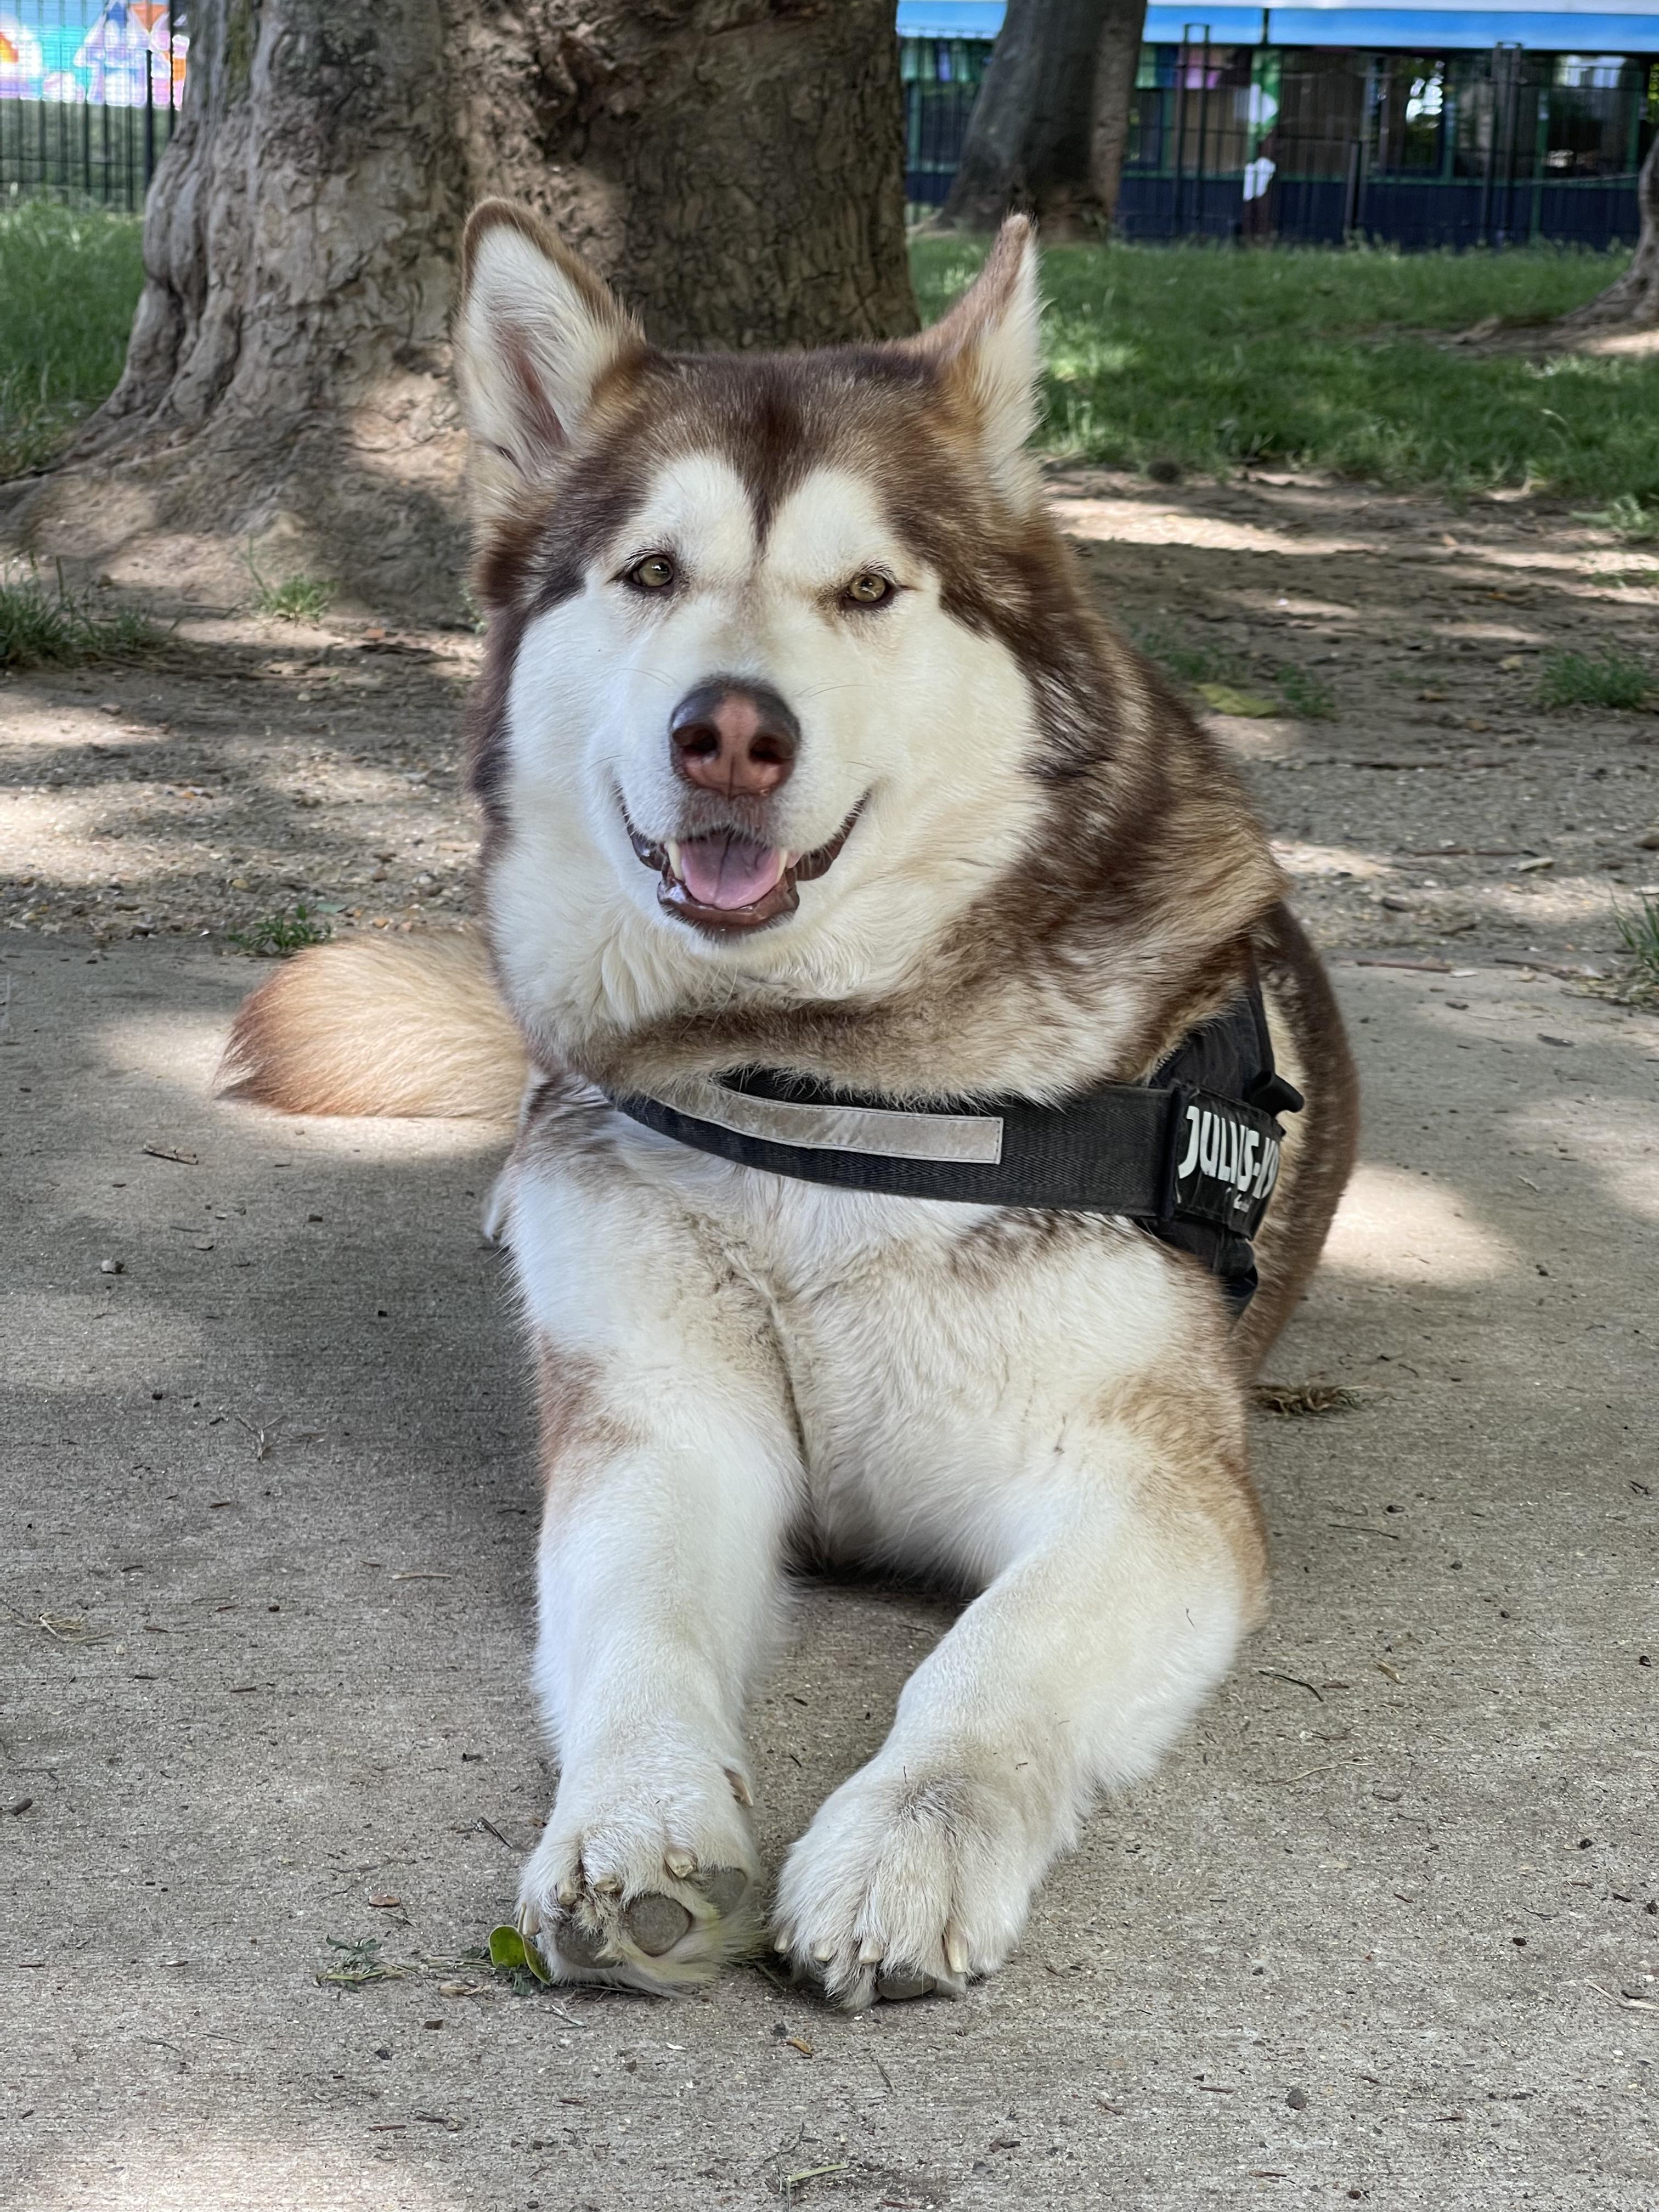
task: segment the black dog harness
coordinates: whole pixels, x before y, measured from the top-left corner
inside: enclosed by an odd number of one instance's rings
[[[1277,1182],[1284,1133],[1275,1115],[1302,1109],[1303,1097],[1275,1073],[1261,991],[1255,980],[1229,1010],[1192,1031],[1145,1085],[1101,1085],[1054,1109],[1019,1101],[949,1103],[920,1111],[791,1073],[751,1069],[696,1080],[681,1090],[678,1105],[646,1095],[615,1095],[617,1109],[665,1137],[743,1165],[829,1186],[896,1196],[1025,1208],[1087,1211],[1129,1218],[1158,1238],[1198,1258],[1217,1276],[1237,1315],[1247,1305],[1258,1281],[1251,1244]]]

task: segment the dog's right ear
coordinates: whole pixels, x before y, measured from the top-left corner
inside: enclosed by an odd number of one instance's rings
[[[505,200],[488,200],[475,209],[466,226],[462,251],[462,292],[455,332],[456,368],[465,418],[471,441],[470,475],[477,520],[487,526],[521,507],[525,490],[549,479],[563,452],[578,438],[597,395],[609,380],[648,350],[642,331],[605,283],[530,211]]]

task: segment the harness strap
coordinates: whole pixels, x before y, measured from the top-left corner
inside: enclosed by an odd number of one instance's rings
[[[1091,1212],[1130,1218],[1159,1240],[1191,1255],[1217,1276],[1236,1317],[1257,1285],[1251,1244],[1278,1180],[1284,1133],[1276,1115],[1302,1109],[1302,1096],[1275,1071],[1261,990],[1254,977],[1230,1008],[1189,1033],[1146,1085],[1101,1085],[1061,1106],[1046,1109],[1022,1100],[949,1102],[918,1111],[894,1101],[847,1092],[798,1074],[758,1069],[695,1079],[676,1086],[674,1095],[611,1094],[617,1109],[665,1138],[744,1166],[827,1186],[893,1196],[1022,1208]]]
[[[1255,1234],[1276,1182],[1284,1132],[1268,1110],[1188,1085],[1101,1085],[1064,1108],[1044,1109],[1023,1102],[913,1113],[768,1072],[747,1071],[719,1079],[703,1077],[677,1090],[675,1101],[640,1094],[616,1096],[617,1109],[663,1136],[740,1164],[829,1186],[894,1196],[1006,1206],[1099,1212],[1154,1224],[1175,1219],[1203,1223],[1246,1238]]]

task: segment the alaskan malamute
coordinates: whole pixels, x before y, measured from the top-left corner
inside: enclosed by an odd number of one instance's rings
[[[1177,699],[1097,617],[1027,458],[1039,368],[1036,241],[1016,219],[946,319],[916,339],[792,356],[669,356],[532,215],[492,202],[471,219],[456,342],[489,638],[470,726],[470,777],[483,815],[482,938],[358,939],[287,964],[241,1008],[225,1066],[228,1088],[277,1109],[316,1113],[520,1113],[493,1212],[514,1257],[539,1384],[544,1492],[535,1684],[561,1763],[556,1800],[520,1882],[520,1924],[556,1977],[667,1990],[706,1978],[759,1936],[766,1880],[751,1838],[744,1709],[775,1645],[792,1552],[951,1578],[973,1598],[906,1686],[884,1747],[829,1796],[781,1867],[769,1922],[776,1948],[843,2005],[961,1989],[1009,1957],[1038,1884],[1097,1794],[1152,1765],[1262,1617],[1267,1562],[1245,1448],[1248,1382],[1315,1267],[1356,1142],[1353,1073],[1330,991],[1236,777]]]

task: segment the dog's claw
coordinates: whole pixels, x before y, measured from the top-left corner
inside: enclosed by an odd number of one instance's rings
[[[859,1963],[862,1966],[880,1964],[885,1954],[885,1944],[879,1938],[871,1936],[864,1939],[859,1953]]]
[[[696,1871],[697,1863],[695,1853],[680,1848],[672,1847],[665,1852],[665,1863],[670,1871],[677,1879],[684,1880]]]
[[[746,1808],[753,1807],[754,1798],[748,1782],[738,1769],[727,1767],[724,1771],[734,1798],[738,1804]]]
[[[959,1979],[966,1977],[969,1968],[969,1955],[965,1941],[960,1930],[953,1927],[946,1929],[944,1945],[946,1960],[951,1974]]]

